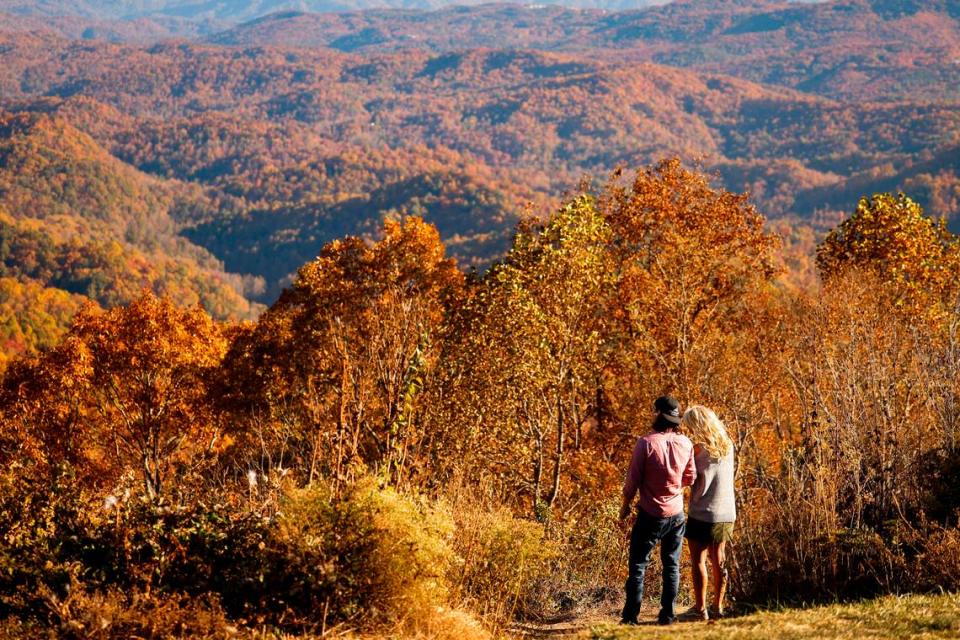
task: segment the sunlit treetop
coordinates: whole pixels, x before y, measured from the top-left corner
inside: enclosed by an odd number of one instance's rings
[[[906,310],[914,310],[936,315],[946,305],[952,305],[955,297],[957,277],[960,273],[960,245],[957,237],[947,229],[945,221],[925,215],[920,205],[903,194],[884,193],[861,198],[853,215],[831,231],[817,249],[817,266],[822,280],[828,281],[854,269],[869,271],[889,286],[896,305]]]

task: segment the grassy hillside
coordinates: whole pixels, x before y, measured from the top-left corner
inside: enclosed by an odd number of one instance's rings
[[[590,638],[618,640],[672,638],[682,637],[691,640],[716,640],[733,639],[744,640],[778,638],[785,640],[829,639],[874,640],[908,638],[955,638],[960,632],[960,594],[948,594],[933,596],[889,596],[861,603],[757,613],[710,623],[682,623],[665,629],[652,624],[633,628],[616,625],[602,625],[593,629],[589,634]]]

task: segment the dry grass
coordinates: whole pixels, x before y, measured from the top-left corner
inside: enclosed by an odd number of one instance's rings
[[[346,629],[334,629],[325,635],[315,634],[291,634],[273,631],[245,629],[225,640],[490,640],[493,636],[471,615],[463,611],[452,609],[438,609],[435,615],[415,629],[397,629],[393,631],[372,633],[363,633]]]
[[[597,639],[626,640],[634,639],[679,638],[686,640],[741,639],[746,640],[776,638],[787,640],[832,639],[882,640],[897,638],[960,638],[960,593],[934,596],[889,596],[861,603],[758,613],[711,623],[684,622],[665,628],[653,624],[630,627],[615,625],[602,625],[591,630],[588,636]]]

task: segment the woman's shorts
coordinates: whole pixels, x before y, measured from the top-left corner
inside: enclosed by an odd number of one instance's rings
[[[688,539],[704,545],[731,541],[733,536],[734,522],[718,522],[714,523],[698,520],[694,518],[688,518],[686,525],[685,536]]]

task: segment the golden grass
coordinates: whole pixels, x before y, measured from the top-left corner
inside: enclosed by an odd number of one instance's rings
[[[659,627],[653,624],[629,627],[614,624],[598,626],[590,630],[588,637],[614,640],[680,638],[686,640],[741,639],[746,640],[776,638],[786,640],[831,639],[883,640],[897,638],[960,638],[960,593],[932,596],[889,596],[861,603],[763,612],[709,623],[697,622],[680,622],[669,627]]]

